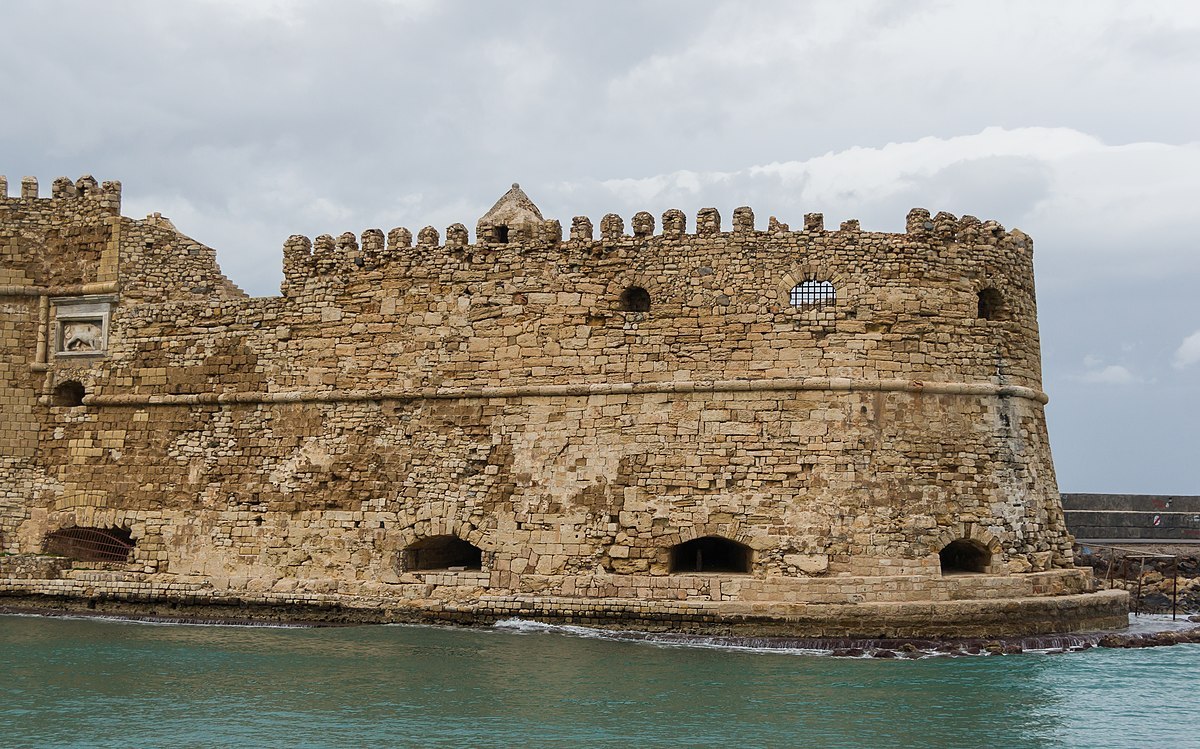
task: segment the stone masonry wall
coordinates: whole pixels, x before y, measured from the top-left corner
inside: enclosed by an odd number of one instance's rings
[[[667,211],[657,234],[650,214],[635,215],[630,236],[619,217],[605,216],[595,240],[590,221],[577,217],[565,241],[557,221],[545,221],[505,242],[469,239],[463,225],[419,231],[415,245],[406,229],[287,240],[281,297],[249,299],[219,273],[212,250],[180,234],[165,218],[119,219],[119,185],[92,194],[91,182],[55,197],[1,200],[4,326],[2,454],[3,551],[32,554],[55,528],[130,527],[136,545],[128,570],[259,590],[394,585],[417,597],[460,596],[486,589],[557,595],[602,591],[667,598],[698,594],[695,581],[668,572],[670,548],[689,539],[717,535],[753,549],[751,576],[720,582],[745,600],[827,578],[884,577],[940,578],[938,551],[955,538],[970,538],[993,553],[989,573],[1002,576],[1071,566],[1071,541],[1063,522],[1045,428],[1030,239],[993,223],[914,210],[903,234],[864,233],[854,221],[828,232],[816,213],[796,232],[772,219],[764,232],[744,207],[725,232],[715,209],[702,210],[692,234],[679,211]],[[83,364],[38,349],[47,332],[30,289],[92,292],[107,282],[116,296],[105,354]],[[431,574],[404,568],[403,549],[440,535],[458,536],[483,550],[482,570]],[[788,291],[805,280],[831,281],[837,301],[821,307],[792,305]],[[67,379],[84,385],[84,406],[56,405],[49,393]],[[649,311],[622,310],[621,294],[632,286],[649,292]],[[1003,303],[991,320],[978,316],[979,291],[996,289]],[[933,588],[911,581],[884,596],[919,597]]]

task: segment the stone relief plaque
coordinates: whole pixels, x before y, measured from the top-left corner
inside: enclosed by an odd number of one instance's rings
[[[104,350],[103,322],[100,318],[93,320],[81,320],[63,321],[62,326],[62,334],[61,351],[78,353],[91,352],[99,352]]]
[[[56,356],[93,356],[106,354],[108,329],[112,301],[111,297],[61,297],[51,300],[54,306],[53,347]]]

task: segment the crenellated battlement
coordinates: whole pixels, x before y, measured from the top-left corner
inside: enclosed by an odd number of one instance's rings
[[[747,205],[733,209],[732,226],[724,227],[719,209],[710,206],[697,210],[693,231],[689,232],[686,213],[678,209],[666,209],[658,222],[649,211],[638,211],[628,223],[617,213],[605,214],[597,223],[587,216],[574,216],[566,236],[560,221],[543,219],[529,198],[516,185],[491,211],[477,222],[474,242],[464,222],[446,227],[444,242],[438,229],[427,225],[414,236],[409,228],[397,227],[385,232],[371,227],[357,236],[347,231],[336,238],[323,234],[314,240],[296,234],[284,244],[285,291],[302,287],[304,278],[360,269],[374,269],[398,260],[431,264],[439,257],[457,261],[481,262],[505,247],[520,252],[541,250],[595,256],[624,247],[634,251],[658,242],[681,246],[727,239],[742,244],[759,242],[802,243],[825,237],[868,235],[886,240],[998,247],[1025,254],[1033,248],[1030,239],[1020,230],[1006,231],[998,221],[982,221],[971,215],[959,217],[943,211],[933,215],[925,208],[914,208],[906,215],[905,232],[864,232],[858,219],[843,220],[837,230],[827,230],[822,213],[806,213],[798,231],[771,215],[765,229],[757,228],[754,210]],[[505,204],[506,199],[518,203],[520,211]]]
[[[122,187],[120,181],[109,181],[99,182],[91,175],[84,175],[73,181],[67,177],[58,177],[52,181],[50,194],[47,198],[40,195],[39,179],[32,176],[25,176],[20,181],[20,190],[18,196],[9,196],[9,183],[7,177],[0,175],[0,200],[9,201],[52,200],[77,199],[98,201],[107,208],[119,210]]]

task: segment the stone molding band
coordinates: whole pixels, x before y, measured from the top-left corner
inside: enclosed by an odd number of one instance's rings
[[[73,296],[116,293],[119,288],[118,282],[97,282],[92,283],[53,287],[43,287],[32,285],[0,285],[0,297]]]
[[[631,383],[547,384],[543,385],[332,390],[319,391],[237,392],[185,394],[98,394],[85,396],[83,403],[87,406],[170,406],[363,402],[367,401],[460,400],[507,398],[583,397],[589,396],[693,393],[775,392],[823,391],[828,392],[900,392],[937,395],[962,395],[1024,398],[1045,405],[1049,397],[1041,390],[1020,386],[985,383],[931,382],[915,380],[854,380],[847,378],[778,379],[686,381]]]

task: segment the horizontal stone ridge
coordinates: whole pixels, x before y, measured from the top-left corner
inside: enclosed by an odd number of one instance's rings
[[[1025,398],[1045,405],[1049,398],[1043,391],[1020,386],[983,383],[926,382],[911,380],[854,380],[847,378],[805,378],[801,379],[781,379],[620,383],[560,384],[515,386],[418,388],[405,389],[244,392],[179,394],[122,394],[94,395],[84,398],[84,404],[90,406],[240,404],[318,402],[330,403],[393,400],[555,397],[637,394],[807,391],[854,392],[904,392],[940,395],[963,395]]]

